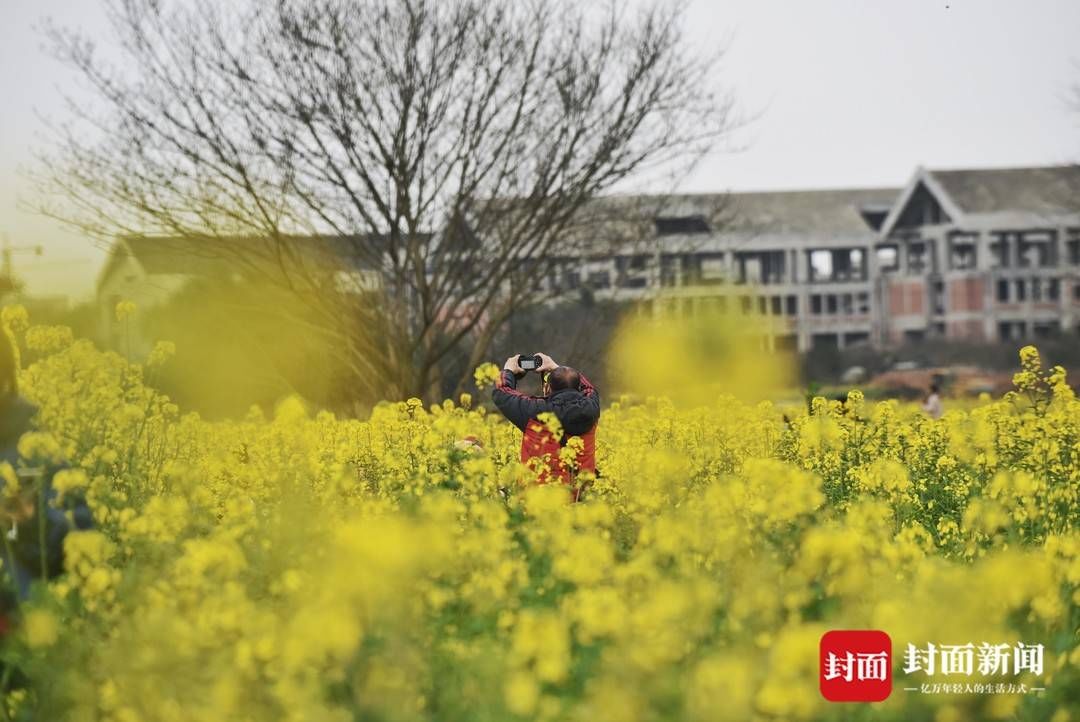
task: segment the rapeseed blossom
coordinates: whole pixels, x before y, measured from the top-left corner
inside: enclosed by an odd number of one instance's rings
[[[183,411],[147,383],[175,349],[159,344],[143,366],[52,329],[30,326],[24,312],[3,310],[7,329],[35,361],[20,371],[20,387],[40,408],[39,429],[19,443],[26,459],[70,465],[53,477],[58,499],[84,493],[94,513],[96,528],[68,535],[64,575],[36,590],[20,611],[22,632],[7,642],[5,660],[24,671],[27,689],[5,691],[8,714],[51,720],[626,720],[797,720],[842,718],[845,710],[824,701],[817,689],[818,639],[829,629],[885,629],[898,646],[907,641],[1042,643],[1046,648],[1045,693],[1025,696],[895,694],[872,715],[881,719],[1067,719],[1080,685],[1080,405],[1059,368],[1044,371],[1036,350],[1023,349],[1016,392],[929,421],[912,406],[850,394],[845,403],[814,399],[808,412],[740,401],[721,383],[683,389],[677,399],[612,397],[596,440],[600,476],[578,505],[554,485],[536,486],[517,460],[521,433],[468,397],[426,406],[418,399],[383,402],[365,420],[343,419],[287,399],[270,415],[256,408],[244,419],[214,423]],[[691,352],[751,374],[753,349],[708,345]],[[476,372],[478,387],[497,380],[498,368],[489,364]],[[14,468],[1,467],[8,491],[20,489]]]

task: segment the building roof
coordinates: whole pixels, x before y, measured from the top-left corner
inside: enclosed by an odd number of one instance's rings
[[[129,254],[134,257],[148,274],[174,274],[208,276],[227,276],[231,274],[231,264],[227,259],[227,253],[232,250],[223,248],[219,251],[208,242],[178,237],[129,236],[124,238],[118,252],[122,255]],[[234,246],[232,241],[222,245]]]
[[[589,225],[612,236],[612,240],[633,243],[658,236],[665,248],[690,247],[705,248],[728,241],[757,244],[793,235],[848,242],[854,237],[873,238],[876,229],[863,213],[874,213],[880,216],[894,203],[901,192],[900,188],[872,188],[787,191],[740,192],[719,194],[626,195],[601,197],[588,206]],[[599,241],[600,233],[588,233],[590,240]],[[701,229],[700,220],[707,222],[707,228]]]
[[[852,189],[733,193],[730,197],[728,230],[766,232],[773,234],[795,233],[813,235],[835,235],[872,234],[873,230],[862,214],[867,209],[878,210],[893,203],[901,192],[900,188],[880,188],[876,189]]]
[[[717,194],[628,195],[600,197],[586,206],[581,227],[570,234],[600,254],[604,249],[657,241],[670,249],[750,244],[761,246],[795,235],[811,238],[824,245],[838,245],[887,233],[913,192],[924,180],[953,216],[958,211],[970,224],[1026,221],[1048,215],[1077,217],[1080,212],[1080,165],[1021,168],[918,170],[906,188],[878,188],[744,192]],[[252,266],[278,262],[272,241],[250,237],[191,239],[132,235],[117,243],[99,279],[99,286],[128,253],[150,274],[173,274],[226,277],[238,273],[237,258]],[[367,235],[346,236],[297,236],[294,250],[306,261],[369,269],[386,237]]]
[[[171,236],[130,236],[121,237],[113,246],[98,281],[99,288],[127,256],[133,257],[148,275],[175,275],[224,278],[255,271],[278,272],[282,263],[295,266],[298,261],[323,268],[334,266],[360,269],[372,267],[372,244],[384,244],[385,240],[375,236],[297,236],[288,253],[279,262],[278,245],[270,239],[246,236],[204,238]]]
[[[927,171],[965,214],[977,214],[1016,211],[1036,213],[1067,213],[1080,211],[1080,165],[1019,168],[932,170]]]

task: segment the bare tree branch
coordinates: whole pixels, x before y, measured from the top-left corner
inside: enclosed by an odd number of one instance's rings
[[[250,0],[226,6],[201,0],[192,6],[155,0],[110,0],[110,16],[125,62],[119,70],[97,60],[90,40],[62,29],[50,33],[57,53],[80,73],[104,110],[78,106],[75,122],[57,132],[56,145],[41,157],[37,178],[51,200],[40,209],[102,239],[131,233],[193,240],[288,288],[342,340],[356,370],[379,394],[424,395],[441,363],[470,337],[485,346],[511,312],[544,296],[536,263],[594,252],[585,222],[590,201],[629,178],[643,178],[695,162],[731,129],[731,99],[710,89],[717,58],[693,53],[681,29],[682,6],[660,2],[636,11],[620,0],[594,7],[562,0]],[[382,291],[358,295],[339,291],[340,273],[364,268],[380,274]],[[367,328],[343,328],[343,317]]]

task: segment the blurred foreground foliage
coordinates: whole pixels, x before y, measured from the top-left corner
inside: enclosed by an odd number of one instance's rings
[[[933,421],[896,402],[868,403],[855,391],[843,402],[813,399],[808,410],[786,419],[769,403],[750,404],[708,391],[677,406],[661,396],[608,400],[597,439],[601,478],[583,503],[570,505],[562,488],[532,486],[516,462],[519,433],[468,396],[427,406],[416,400],[381,403],[365,421],[309,413],[296,398],[230,422],[209,422],[182,410],[148,384],[173,362],[170,345],[160,345],[141,366],[55,328],[29,328],[16,313],[7,319],[29,364],[19,375],[24,393],[40,406],[39,424],[80,475],[99,527],[68,536],[66,576],[38,589],[21,610],[21,628],[3,646],[6,715],[15,720],[306,720],[750,720],[849,719],[853,708],[824,702],[818,691],[818,640],[826,629],[883,628],[893,637],[897,692],[866,716],[896,720],[985,719],[1064,720],[1077,705],[1080,613],[1080,406],[1059,370],[1044,372],[1035,349],[1025,349],[1015,392]],[[926,679],[899,673],[905,645],[985,643],[1044,643],[1045,674],[1010,678],[1047,691],[1025,695],[919,695],[898,691]],[[484,448],[455,443],[471,434]]]

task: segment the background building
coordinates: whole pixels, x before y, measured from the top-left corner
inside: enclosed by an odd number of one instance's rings
[[[882,344],[929,337],[981,341],[1013,341],[1051,337],[1064,332],[1080,332],[1080,167],[1065,166],[1024,169],[917,171],[884,220],[875,246],[878,269],[878,325]]]
[[[600,298],[641,301],[655,312],[691,313],[698,308],[756,311],[765,316],[774,344],[805,351],[825,345],[843,348],[863,344],[886,348],[929,338],[990,342],[1045,338],[1080,330],[1080,166],[937,171],[919,168],[905,188],[746,193],[723,196],[683,196],[655,200],[651,236],[589,258],[566,259],[550,283],[555,291],[585,285]],[[634,208],[649,209],[649,204],[639,199]]]
[[[861,345],[885,348],[933,338],[981,342],[1019,341],[1080,332],[1080,166],[963,170],[917,170],[904,188],[794,191],[650,197],[608,197],[594,204],[595,223],[585,224],[591,243],[575,239],[572,248],[595,248],[595,253],[529,261],[548,277],[544,289],[554,297],[586,292],[601,300],[638,303],[645,312],[687,314],[706,308],[757,313],[766,325],[771,346],[805,351],[823,347],[848,348]],[[243,273],[232,256],[215,253],[211,240],[204,245],[174,239],[126,238],[118,240],[98,281],[98,304],[104,339],[115,338],[119,330],[112,313],[117,301],[127,298],[146,308],[163,303],[194,278],[239,278]],[[362,288],[377,287],[372,271],[351,263],[363,276]]]

